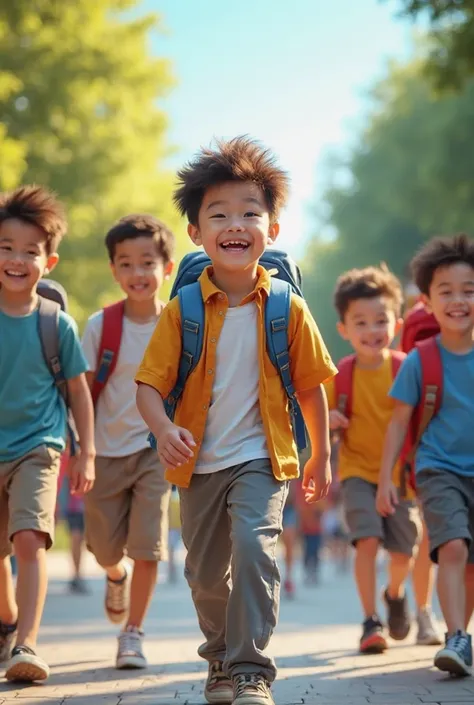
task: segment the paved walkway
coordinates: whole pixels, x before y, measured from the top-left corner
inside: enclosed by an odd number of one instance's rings
[[[185,580],[176,586],[159,583],[147,623],[146,651],[151,665],[146,672],[120,672],[113,669],[116,630],[106,622],[102,611],[103,583],[90,555],[86,563],[92,594],[85,597],[69,596],[66,591],[67,557],[53,552],[49,558],[52,578],[41,636],[41,652],[52,667],[52,675],[46,684],[18,688],[0,680],[0,704],[39,705],[200,705],[204,703],[202,692],[205,667],[195,654],[200,637]],[[452,680],[431,668],[434,647],[413,647],[414,632],[404,644],[397,644],[384,656],[359,656],[355,648],[359,637],[358,608],[350,576],[336,576],[331,566],[326,566],[321,586],[314,588],[301,588],[297,601],[282,603],[280,625],[271,645],[279,666],[279,677],[274,687],[276,705],[368,705],[410,705],[417,703],[474,705],[474,679]]]

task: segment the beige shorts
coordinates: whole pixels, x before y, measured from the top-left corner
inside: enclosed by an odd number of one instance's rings
[[[422,523],[419,509],[415,500],[400,500],[393,515],[384,518],[379,515],[376,509],[376,501],[377,485],[356,477],[351,477],[342,482],[342,495],[347,524],[349,529],[351,542],[355,545],[359,539],[377,537],[388,552],[413,556],[421,539],[422,531]]]
[[[60,452],[44,445],[33,449],[23,456],[14,460],[0,463],[0,559],[11,554],[13,537],[18,532],[28,530],[44,533],[47,537],[46,544],[47,550],[52,546],[54,538],[54,523],[60,456]]]
[[[87,546],[101,566],[107,567],[118,564],[125,552],[134,560],[158,561],[167,559],[168,533],[168,516],[171,485],[164,479],[164,470],[160,464],[156,452],[151,449],[145,449],[129,456],[118,458],[96,457],[96,479],[92,490],[85,497],[85,532]]]
[[[462,476],[446,470],[439,469],[423,469],[416,475],[417,491],[422,504],[425,521],[428,529],[431,557],[434,562],[438,562],[438,549],[445,544],[455,539],[464,539],[469,549],[468,563],[474,564],[474,478]]]

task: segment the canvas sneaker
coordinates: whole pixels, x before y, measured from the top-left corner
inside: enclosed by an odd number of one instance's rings
[[[401,598],[391,598],[385,589],[383,597],[387,607],[387,619],[389,634],[391,638],[398,641],[402,641],[408,636],[411,626],[411,620],[407,596],[406,594]]]
[[[381,653],[388,649],[388,645],[384,633],[384,627],[377,615],[375,615],[365,620],[362,626],[363,631],[361,636],[359,649],[361,653],[372,654],[377,653]]]
[[[143,652],[143,643],[144,633],[136,627],[130,626],[119,634],[118,641],[118,648],[116,660],[116,669],[139,669],[146,668],[148,664],[145,656]]]
[[[106,576],[105,610],[109,621],[115,624],[120,624],[124,622],[127,617],[129,608],[130,583],[131,569],[128,563],[123,563],[125,573],[124,577],[118,581],[111,580]]]
[[[434,662],[435,667],[450,674],[460,676],[466,676],[473,675],[473,665],[472,642],[470,635],[458,630],[456,633],[450,636],[446,633],[445,642],[445,647],[438,652],[435,657]]]
[[[10,657],[14,642],[15,642],[17,630],[17,624],[10,625],[0,622],[0,663],[7,661]]]
[[[233,705],[275,705],[270,689],[270,685],[262,675],[258,674],[242,674],[233,678],[234,690],[234,696]]]
[[[424,608],[418,612],[417,618],[418,630],[416,642],[419,645],[441,645],[442,641],[438,630],[438,626],[435,617],[430,608]]]
[[[206,699],[208,703],[214,704],[233,704],[233,687],[232,680],[226,676],[223,670],[221,661],[216,660],[210,663],[204,693]]]
[[[35,652],[32,648],[24,645],[17,645],[12,651],[11,658],[7,666],[5,676],[7,680],[12,681],[30,682],[46,680],[49,676],[50,670],[48,666]]]

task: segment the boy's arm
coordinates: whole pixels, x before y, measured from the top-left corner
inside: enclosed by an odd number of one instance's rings
[[[72,460],[70,472],[70,486],[72,494],[85,494],[93,487],[95,476],[94,418],[94,414],[91,395],[87,383],[85,373],[67,380],[68,393],[70,405],[79,438],[79,455]]]
[[[397,375],[389,394],[395,401],[395,405],[391,420],[387,429],[381,463],[376,503],[378,512],[384,517],[394,513],[395,506],[398,502],[398,495],[392,480],[393,470],[402,450],[405,439],[414,409],[419,402],[421,394],[421,367],[418,354],[415,349],[404,361]]]
[[[139,382],[136,397],[137,407],[139,412],[150,430],[156,438],[159,458],[163,466],[169,468],[175,468],[188,461],[192,456],[195,443],[191,433],[186,429],[176,425],[167,417],[161,395],[154,387]]]
[[[332,479],[330,461],[331,450],[330,445],[328,409],[326,394],[323,386],[319,385],[315,388],[298,393],[298,399],[304,418],[311,445],[312,455],[304,467],[303,488],[307,502],[315,502],[327,496]]]

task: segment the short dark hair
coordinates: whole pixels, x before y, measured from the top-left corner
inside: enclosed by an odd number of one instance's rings
[[[105,242],[111,263],[114,259],[117,245],[127,240],[136,239],[140,237],[149,237],[153,239],[158,254],[166,265],[171,261],[174,252],[175,238],[173,232],[161,221],[155,217],[149,214],[131,214],[121,218],[108,232],[105,238]]]
[[[388,299],[392,302],[395,315],[400,317],[403,300],[402,286],[398,278],[383,263],[378,267],[369,267],[361,269],[352,269],[342,274],[337,280],[334,295],[334,303],[342,322],[350,305],[354,300],[375,298],[380,296]]]
[[[420,249],[411,262],[411,269],[414,281],[419,290],[425,295],[429,295],[431,284],[436,271],[441,268],[460,263],[465,263],[474,269],[474,240],[464,233],[449,237],[437,237],[432,239]]]
[[[245,136],[239,136],[227,141],[217,141],[215,148],[202,148],[194,158],[178,171],[178,186],[174,194],[174,201],[181,215],[186,215],[189,222],[194,225],[198,224],[199,212],[206,190],[215,185],[233,181],[246,182],[253,182],[261,188],[270,214],[271,221],[275,221],[288,198],[289,178],[286,172],[277,165],[276,159],[270,150],[265,148],[257,141]]]
[[[35,226],[44,233],[47,255],[56,251],[62,238],[67,230],[67,223],[64,208],[54,193],[43,187],[36,185],[25,185],[11,192],[0,194],[0,225],[9,219],[16,219]]]

